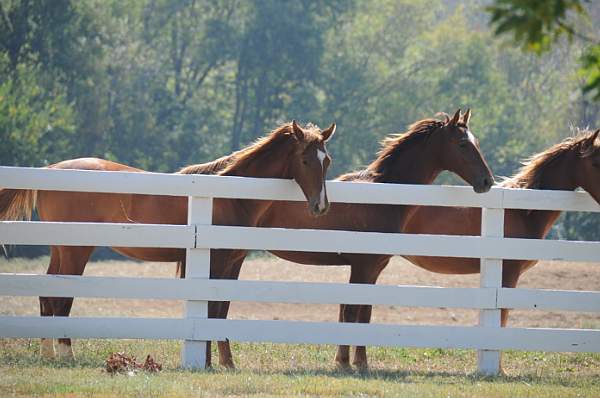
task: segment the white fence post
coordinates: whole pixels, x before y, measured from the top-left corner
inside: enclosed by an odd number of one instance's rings
[[[186,250],[186,279],[195,278],[210,279],[210,248],[195,248]],[[196,340],[185,340],[182,350],[182,365],[184,368],[199,369],[204,369],[206,366],[206,356],[207,342]],[[188,225],[208,224],[212,224],[212,198],[197,197],[191,196],[188,199]],[[208,301],[189,300],[185,302],[185,318],[208,318]]]
[[[482,258],[480,265],[480,288],[502,288],[502,259]],[[500,209],[482,208],[481,231],[481,237],[504,237],[504,209]],[[487,375],[497,375],[500,371],[500,351],[492,350],[480,350],[478,353],[478,369],[479,373]],[[479,318],[479,326],[497,328],[501,327],[501,309],[485,309],[480,311]]]

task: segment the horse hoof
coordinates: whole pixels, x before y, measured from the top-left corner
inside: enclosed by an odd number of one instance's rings
[[[58,347],[58,355],[61,360],[68,361],[74,361],[74,354],[71,345],[64,344],[59,342]]]
[[[336,361],[336,369],[341,372],[350,372],[352,371],[352,367],[350,366],[349,362],[344,362]]]
[[[220,363],[221,366],[229,370],[235,370],[235,365],[232,360],[228,360],[230,361],[225,361]]]
[[[41,339],[40,350],[40,354],[41,358],[46,359],[54,359],[56,355],[53,339]]]
[[[359,371],[361,373],[365,373],[369,371],[369,367],[367,362],[355,362],[354,364],[358,372]]]

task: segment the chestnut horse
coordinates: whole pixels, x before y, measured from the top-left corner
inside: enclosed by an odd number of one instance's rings
[[[493,184],[493,177],[479,150],[478,143],[468,127],[470,111],[461,116],[459,109],[451,119],[446,116],[445,120],[425,119],[412,124],[406,133],[386,139],[378,156],[365,170],[340,176],[337,180],[354,182],[401,183],[410,184],[431,184],[439,173],[444,170],[452,171],[471,184],[476,192],[487,192]],[[328,213],[317,219],[305,219],[301,217],[302,209],[296,203],[279,201],[274,203],[259,222],[260,227],[272,227],[384,232],[401,232],[408,216],[413,206],[333,203]],[[274,255],[297,263],[315,265],[351,265],[350,283],[374,283],[391,258],[389,255],[337,253],[320,253],[273,251]],[[340,322],[368,322],[370,307],[358,317],[359,305],[342,305],[340,311]],[[234,367],[228,342],[219,342],[220,361],[222,366]],[[349,366],[348,346],[340,346],[335,360],[343,367]],[[367,359],[363,349],[363,355],[355,358],[355,364],[360,367],[367,367]],[[229,303],[225,302],[219,317],[226,318]],[[244,258],[240,257],[237,267],[241,267]]]
[[[329,206],[325,188],[325,179],[330,160],[325,144],[335,132],[335,123],[321,133],[315,125],[302,129],[295,121],[281,126],[254,144],[227,157],[208,164],[189,166],[179,172],[221,169],[217,175],[294,179],[300,186],[308,202],[311,213],[317,217],[326,212]],[[0,219],[30,218],[32,209],[36,205],[42,221],[177,224],[187,224],[187,198],[152,195],[20,190],[4,189],[0,191]],[[254,226],[273,201],[224,199],[215,199],[213,207],[213,224],[218,225]],[[48,274],[81,275],[95,247],[52,246]],[[112,247],[114,251],[139,260],[167,262],[185,262],[185,249]],[[142,170],[101,159],[86,158],[63,161],[48,168],[61,169],[143,172]],[[244,253],[233,250],[211,250],[211,279],[231,278],[231,273],[236,267],[231,265]],[[69,316],[74,298],[60,298],[40,297],[41,316]],[[60,356],[73,358],[70,339],[59,339],[58,351]],[[52,339],[42,339],[41,354],[46,357],[53,357],[55,353]],[[220,304],[212,301],[209,305],[209,315],[215,315]],[[307,216],[305,208],[301,212]]]
[[[502,182],[501,186],[508,188],[517,188],[572,191],[580,187],[586,191],[600,204],[600,144],[598,138],[600,130],[593,132],[584,132],[575,137],[570,137],[546,150],[531,157],[527,163],[512,177]],[[406,224],[404,232],[416,234],[472,235],[481,235],[481,208],[442,207],[426,206],[417,208]],[[506,209],[504,227],[506,237],[540,239],[545,238],[553,224],[560,215],[559,211]],[[403,256],[411,262],[429,271],[446,274],[468,274],[479,273],[481,260],[474,258],[451,258],[423,256]],[[537,260],[503,260],[502,287],[515,288],[519,277],[538,262]],[[501,309],[501,325],[505,328],[508,318],[508,309]]]

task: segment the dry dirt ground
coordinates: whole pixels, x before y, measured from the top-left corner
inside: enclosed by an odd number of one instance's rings
[[[600,290],[600,264],[557,262],[541,262],[522,277],[519,287],[571,290]],[[258,256],[246,262],[242,269],[241,279],[252,280],[301,281],[346,283],[349,276],[349,267],[322,267],[298,265],[268,256]],[[181,301],[146,300],[76,299],[71,314],[75,316],[109,316],[182,317],[183,305]],[[306,305],[235,302],[231,305],[229,319],[281,319],[294,320],[337,321],[338,308],[334,305]],[[373,311],[373,323],[474,325],[478,315],[474,310],[452,309],[410,308],[391,306],[376,306]],[[395,257],[379,278],[378,284],[397,285],[423,285],[457,287],[478,287],[478,275],[442,275],[429,272],[412,265],[401,258]],[[600,314],[565,312],[513,311],[508,326],[584,328],[600,328]],[[139,263],[127,261],[104,261],[89,263],[84,275],[144,277],[173,277],[175,269],[174,263]],[[0,297],[0,314],[38,315],[39,309],[36,297]],[[48,257],[34,260],[0,260],[0,272],[21,272],[44,273],[48,262]]]

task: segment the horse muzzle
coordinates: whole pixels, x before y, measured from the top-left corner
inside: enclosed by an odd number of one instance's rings
[[[477,193],[485,193],[489,191],[493,185],[494,184],[494,180],[493,176],[486,176],[482,178],[481,178],[478,184],[474,185],[473,186],[473,190]]]
[[[321,216],[327,213],[329,209],[330,205],[328,201],[327,200],[323,201],[322,202],[320,199],[310,200],[309,203],[309,209],[312,216],[317,217]]]

